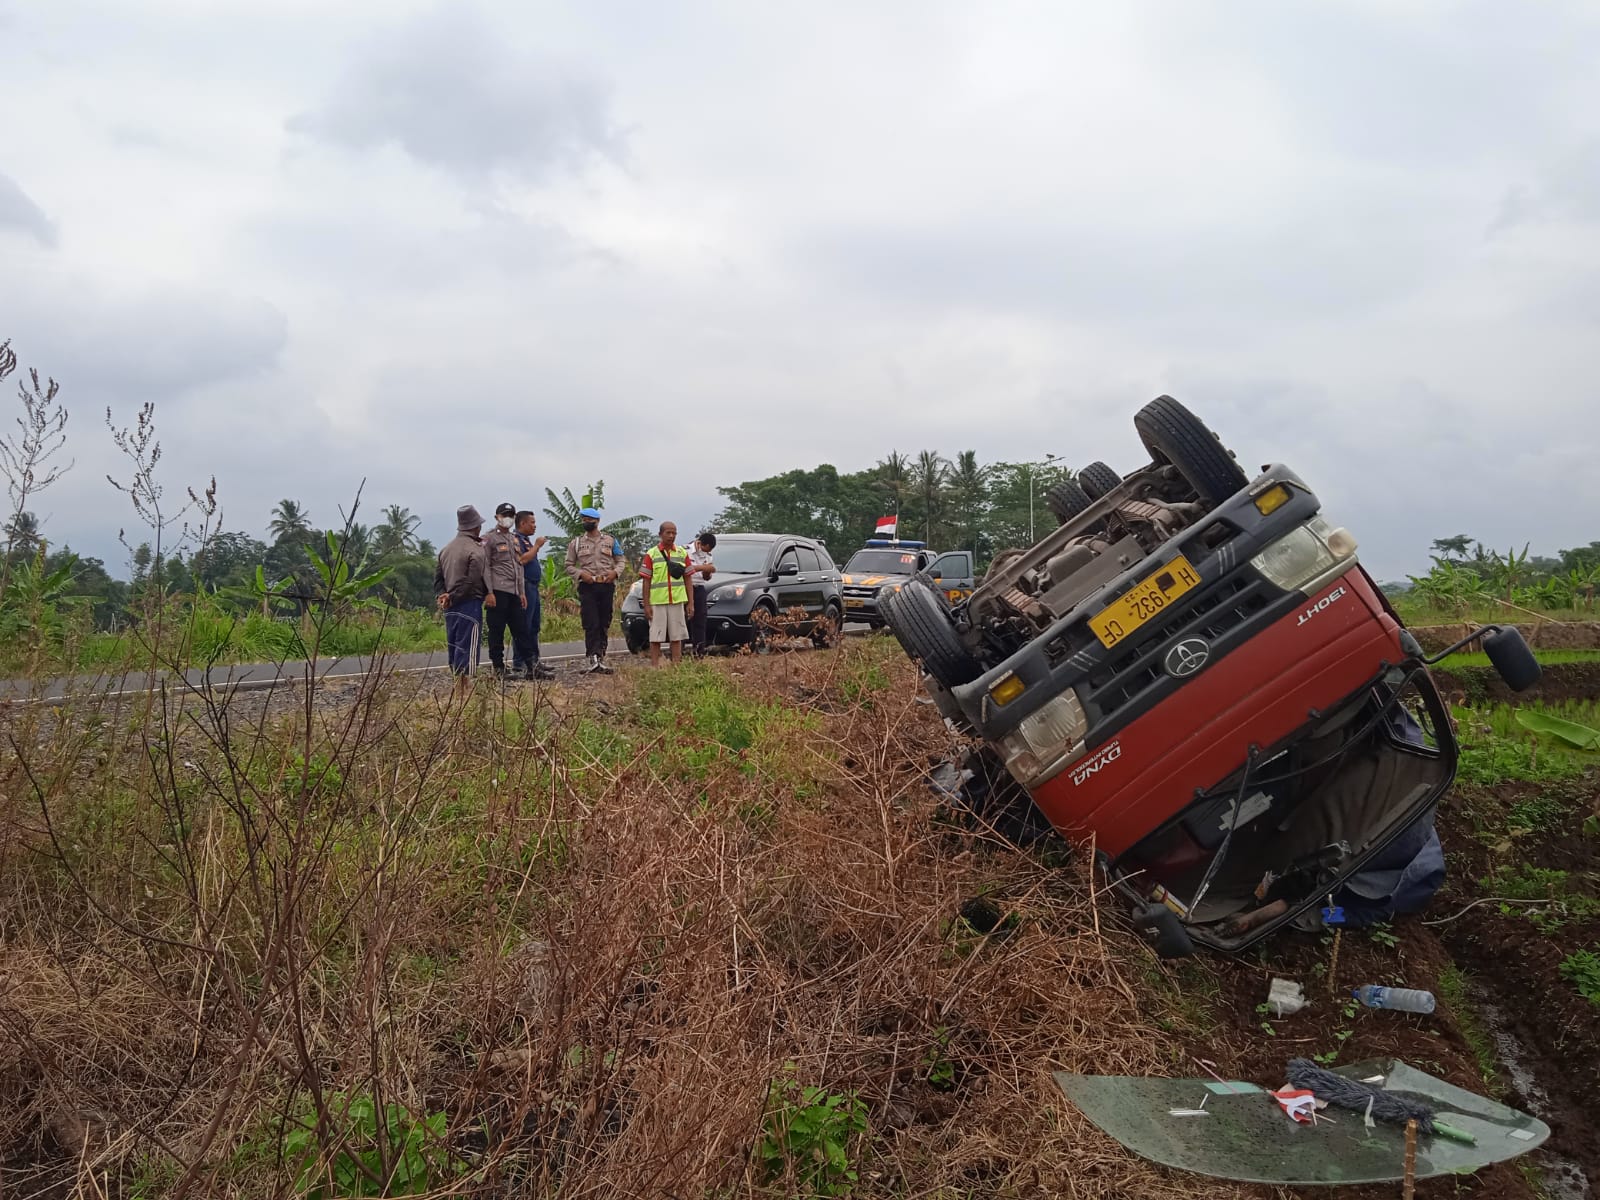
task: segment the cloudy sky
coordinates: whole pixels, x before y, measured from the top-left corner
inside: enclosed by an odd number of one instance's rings
[[[368,505],[407,504],[435,539],[449,535],[453,509],[605,478],[611,510],[699,523],[720,507],[714,487],[824,461],[859,470],[892,448],[1137,464],[1132,411],[1168,391],[1206,416],[1249,465],[1280,458],[1299,467],[1383,578],[1421,567],[1430,538],[1459,532],[1547,551],[1600,538],[1600,6],[1367,0],[1338,3],[736,3],[402,3],[397,0],[0,0],[0,339],[63,384],[76,467],[38,506],[53,539],[124,565],[116,531],[134,518],[103,477],[119,472],[103,412],[123,424],[154,400],[169,497],[215,474],[228,526],[260,533],[277,499],[294,496],[329,523],[365,476]]]

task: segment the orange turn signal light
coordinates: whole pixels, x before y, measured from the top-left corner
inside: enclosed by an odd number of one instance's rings
[[[1009,674],[991,686],[989,694],[997,705],[1006,705],[1022,694],[1025,689],[1025,685],[1021,679],[1013,674]]]
[[[1269,515],[1289,501],[1291,497],[1289,489],[1285,484],[1280,483],[1275,485],[1253,498],[1254,505],[1262,515]]]

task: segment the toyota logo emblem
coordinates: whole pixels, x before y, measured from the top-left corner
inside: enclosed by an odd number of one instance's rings
[[[1169,675],[1175,678],[1185,678],[1196,673],[1206,665],[1210,656],[1210,648],[1207,642],[1198,638],[1189,638],[1178,643],[1169,650],[1164,659],[1164,668]]]

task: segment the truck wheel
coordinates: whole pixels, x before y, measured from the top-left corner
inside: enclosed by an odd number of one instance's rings
[[[1121,484],[1122,480],[1119,474],[1102,461],[1095,461],[1079,471],[1076,478],[1083,491],[1092,499],[1100,499]]]
[[[899,592],[889,596],[883,606],[886,622],[908,655],[919,662],[924,670],[937,682],[947,688],[970,682],[981,673],[981,666],[967,651],[958,638],[937,596],[922,580],[912,579]]]
[[[1150,402],[1134,416],[1134,424],[1142,441],[1157,463],[1171,463],[1194,488],[1202,500],[1212,505],[1221,504],[1247,485],[1248,478],[1215,434],[1189,410],[1170,396],[1163,395]]]
[[[1046,505],[1057,519],[1059,524],[1065,524],[1092,504],[1094,499],[1074,480],[1063,480],[1048,491],[1045,498]]]
[[[637,623],[631,622],[624,626],[624,631],[627,648],[630,653],[636,655],[643,653],[648,647],[648,627],[642,627]]]

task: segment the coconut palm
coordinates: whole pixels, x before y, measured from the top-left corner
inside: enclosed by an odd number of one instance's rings
[[[959,510],[963,528],[963,544],[976,553],[979,520],[987,498],[989,471],[977,462],[975,450],[959,451],[949,482],[949,488]]]
[[[919,453],[911,472],[913,488],[921,504],[924,527],[924,539],[929,545],[933,544],[933,523],[942,505],[951,473],[950,462],[936,451],[925,450]]]
[[[382,522],[373,533],[373,546],[377,553],[383,556],[415,552],[418,547],[415,531],[421,522],[421,518],[411,513],[410,509],[399,505],[391,504],[384,509]]]
[[[291,540],[300,540],[310,536],[312,529],[308,511],[298,502],[287,498],[280,501],[273,511],[269,526],[275,545]]]

